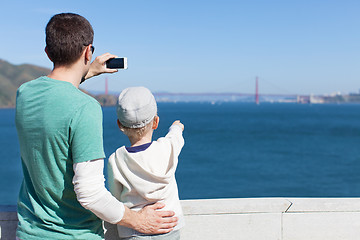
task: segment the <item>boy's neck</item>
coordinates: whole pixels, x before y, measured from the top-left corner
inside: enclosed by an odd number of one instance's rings
[[[131,145],[131,147],[139,146],[145,144],[150,143],[152,140],[153,130],[149,131],[141,138],[139,139],[131,139],[129,138]]]

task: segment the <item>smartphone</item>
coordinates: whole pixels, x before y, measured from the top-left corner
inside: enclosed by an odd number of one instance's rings
[[[125,57],[123,58],[113,58],[106,61],[106,67],[112,69],[126,69],[128,68],[127,63],[127,58]]]

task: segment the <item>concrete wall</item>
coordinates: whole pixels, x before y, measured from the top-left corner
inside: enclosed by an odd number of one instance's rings
[[[186,226],[182,232],[182,240],[213,239],[233,239],[239,240],[244,239],[261,240],[265,239],[270,240],[298,240],[310,239],[315,240],[320,239],[335,240],[360,239],[360,199],[356,198],[246,198],[242,199],[219,199],[197,200],[185,200],[181,201],[185,215]],[[14,239],[16,226],[16,214],[13,207],[0,208],[0,233],[1,239]],[[108,232],[106,234],[106,239],[111,240],[116,240],[116,229],[107,223]]]
[[[14,206],[0,206],[0,239],[3,240],[9,240],[7,239],[15,240],[15,233],[17,225],[17,220],[16,207]]]

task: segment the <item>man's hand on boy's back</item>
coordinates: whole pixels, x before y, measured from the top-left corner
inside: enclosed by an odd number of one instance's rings
[[[180,126],[183,131],[184,129],[184,125],[179,121],[181,120],[178,120],[174,121],[175,122],[171,125],[176,125]]]
[[[147,234],[162,234],[167,233],[173,230],[173,229],[177,224],[178,218],[173,216],[176,214],[172,211],[164,211],[160,210],[165,206],[164,203],[157,202],[157,203],[150,205],[146,206],[138,212],[133,211],[125,207],[125,213],[123,218],[118,224],[131,228],[139,232]]]

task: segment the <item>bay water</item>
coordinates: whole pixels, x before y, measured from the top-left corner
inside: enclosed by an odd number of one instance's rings
[[[255,197],[360,197],[360,105],[345,104],[341,105],[331,104],[310,105],[292,104],[278,104],[262,103],[258,105],[251,103],[158,103],[158,112],[160,119],[159,129],[154,132],[154,138],[163,137],[174,120],[181,120],[185,126],[184,136],[185,145],[180,155],[176,176],[181,199],[230,198]],[[22,178],[22,174],[18,141],[14,121],[15,109],[0,109],[0,205],[15,205]],[[129,144],[128,139],[117,129],[115,107],[104,107],[103,111],[104,117],[104,146],[107,157],[120,146]]]

